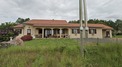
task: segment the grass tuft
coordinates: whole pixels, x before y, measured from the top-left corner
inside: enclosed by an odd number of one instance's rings
[[[117,44],[101,44],[97,45],[95,44],[91,44],[85,45],[85,51],[86,49],[85,56],[86,57],[81,57],[80,47],[78,46],[79,42],[73,39],[37,39],[35,40],[25,42],[25,45],[23,46],[13,46],[9,48],[5,49],[0,49],[0,67],[122,67],[122,46],[121,44],[115,45]]]

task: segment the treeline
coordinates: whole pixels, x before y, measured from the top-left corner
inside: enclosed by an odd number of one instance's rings
[[[10,39],[10,37],[16,37],[18,35],[18,31],[15,31],[13,27],[14,26],[18,24],[21,24],[25,22],[31,20],[28,18],[24,18],[26,19],[20,18],[19,18],[15,21],[17,22],[7,22],[1,23],[0,28],[0,42],[5,41],[9,41]]]
[[[26,19],[22,18],[18,18],[15,22],[5,22],[1,23],[0,28],[1,29],[6,29],[11,28],[16,25],[19,24],[21,24],[25,22],[30,20],[30,18],[24,18]]]
[[[122,34],[122,20],[120,19],[115,20],[117,21],[107,20],[109,21],[105,20],[94,19],[90,19],[89,21],[88,19],[88,23],[100,24],[104,24],[109,26],[113,28],[116,35],[117,34]],[[69,21],[69,23],[80,23],[79,20],[72,20],[74,21]],[[83,22],[84,24],[84,21]]]

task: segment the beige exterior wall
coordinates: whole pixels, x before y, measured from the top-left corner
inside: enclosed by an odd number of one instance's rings
[[[34,27],[30,25],[25,25],[25,26],[22,30],[22,34],[19,35],[20,37],[24,35],[27,35],[27,29],[31,29],[31,34],[34,38],[35,35],[38,35],[38,30],[36,28],[38,27]],[[97,34],[89,34],[89,31],[88,34],[88,38],[104,38],[105,36],[106,31],[102,31],[102,29],[100,28],[96,28]],[[72,29],[74,28],[68,28],[68,32],[69,38],[80,38],[80,34],[72,34]],[[110,30],[110,36],[112,39],[112,30]],[[85,39],[85,29],[83,32],[83,36]],[[40,28],[41,28],[41,27],[40,26]]]
[[[88,34],[88,38],[103,38],[102,29],[98,28],[96,29],[97,33],[95,34]]]
[[[102,31],[102,29],[98,29],[100,28],[96,29],[97,33],[97,34],[92,35],[94,34],[89,34],[89,31],[88,34],[88,38],[103,38]],[[69,32],[70,38],[80,38],[80,34],[72,34],[72,29],[70,27]],[[85,30],[83,30],[83,38],[85,38]]]
[[[72,31],[73,28],[71,28],[69,29],[70,35],[69,33],[70,37],[71,38],[80,38],[80,34],[73,34]],[[85,38],[85,30],[83,30],[83,38]]]
[[[72,38],[80,38],[80,34],[72,34],[72,29],[71,28],[67,29],[69,30],[69,37]]]
[[[24,29],[22,29],[22,33],[17,36],[21,38],[24,34]]]
[[[112,30],[110,30],[110,38],[112,38]]]
[[[103,38],[107,37],[106,36],[106,31],[103,31],[102,34]]]
[[[39,34],[37,29],[35,27],[35,35],[38,35]]]
[[[104,39],[106,36],[106,32],[109,31],[110,35],[109,33],[111,39],[112,37],[112,30],[104,30],[102,33]]]
[[[25,25],[24,29],[23,30],[23,34],[21,35],[27,35],[27,29],[31,29],[31,36],[35,37],[36,31],[36,30],[33,26],[29,25]]]
[[[98,29],[100,28],[96,29],[97,33],[98,34],[89,34],[89,31],[88,34],[88,38],[103,38],[102,31],[102,29]],[[72,34],[72,29],[69,29],[70,35],[69,33],[70,37],[71,38],[80,38],[80,34]],[[85,38],[85,30],[83,30],[83,38]]]

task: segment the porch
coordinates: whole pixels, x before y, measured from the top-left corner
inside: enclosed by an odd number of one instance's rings
[[[102,32],[103,38],[112,38],[112,31],[111,30],[103,29]]]
[[[69,37],[68,30],[67,28],[36,28],[36,33],[35,37],[38,38],[68,38]]]

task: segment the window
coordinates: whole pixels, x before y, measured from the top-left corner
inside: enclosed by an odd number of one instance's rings
[[[22,29],[17,29],[17,32],[20,34],[22,34]]]
[[[19,29],[19,33],[22,34],[22,29]]]
[[[79,34],[80,33],[80,29],[72,29],[72,34]]]
[[[42,34],[42,29],[39,29],[39,34]]]
[[[80,29],[77,29],[77,33],[80,34]]]
[[[89,29],[89,34],[97,34],[97,33],[96,29]]]
[[[27,29],[27,35],[31,35],[31,29]]]

